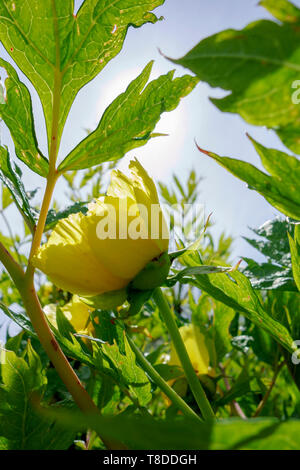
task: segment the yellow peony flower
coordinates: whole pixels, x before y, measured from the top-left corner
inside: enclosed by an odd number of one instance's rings
[[[188,354],[194,369],[198,375],[214,375],[213,371],[209,364],[209,353],[205,343],[205,337],[200,331],[199,327],[191,323],[178,328],[186,348]],[[181,364],[174,347],[172,342],[171,347],[170,360],[167,362],[171,365],[181,366]]]
[[[33,261],[35,266],[46,274],[55,285],[74,294],[87,297],[124,289],[137,274],[153,259],[167,251],[169,242],[166,224],[159,203],[158,196],[154,183],[142,166],[136,160],[130,162],[129,166],[131,173],[129,178],[119,171],[112,171],[111,182],[106,195],[98,199],[89,205],[89,209],[86,215],[81,213],[73,214],[57,223],[47,242],[39,250]]]
[[[62,311],[73,327],[77,333],[84,334],[90,336],[94,336],[94,327],[90,319],[90,315],[93,310],[80,300],[78,296],[74,295],[71,301],[61,308]],[[56,307],[57,308],[55,304],[49,304],[44,307],[44,311],[50,323],[57,329],[56,311]]]

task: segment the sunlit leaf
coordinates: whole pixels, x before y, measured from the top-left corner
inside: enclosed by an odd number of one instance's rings
[[[14,166],[10,159],[10,157],[7,149],[0,146],[0,178],[5,185],[9,190],[18,208],[29,228],[32,231],[35,225],[35,212],[30,206],[29,200],[22,182],[20,176],[20,171],[17,166]]]
[[[224,156],[220,156],[214,153],[202,149],[198,147],[201,152],[212,158],[234,175],[248,184],[249,188],[258,191],[271,204],[280,211],[290,217],[300,220],[300,194],[299,190],[300,168],[300,162],[297,158],[275,149],[269,149],[251,139],[261,159],[263,165],[270,174],[265,173],[257,168],[253,165],[244,161]]]
[[[277,18],[283,22],[295,24],[300,23],[300,10],[293,4],[287,0],[261,0],[260,5],[266,8],[273,16]]]
[[[10,0],[3,0],[0,4],[0,33],[2,43],[17,65],[25,74],[36,88],[42,103],[46,121],[49,146],[53,138],[59,142],[64,124],[73,101],[79,90],[99,73],[110,60],[120,52],[129,26],[139,27],[148,22],[155,23],[158,18],[150,11],[162,4],[164,0],[119,0],[107,2],[102,0],[87,0],[83,3],[78,12],[74,15],[74,0],[31,0],[30,3]]]
[[[36,336],[36,333],[35,333],[32,325],[31,322],[24,312],[16,312],[11,308],[7,307],[3,302],[0,302],[0,309],[19,326],[33,336]]]
[[[251,229],[259,238],[257,239],[243,238],[268,259],[264,263],[259,263],[254,260],[245,257],[243,258],[248,264],[243,272],[251,281],[252,286],[257,289],[266,289],[297,290],[293,277],[291,256],[288,235],[293,235],[295,224],[289,221],[288,219],[284,220],[277,217],[266,222],[258,229]]]
[[[39,149],[35,133],[31,99],[30,94],[26,86],[19,80],[16,72],[12,66],[1,58],[0,60],[0,66],[6,70],[8,76],[5,81],[6,91],[6,98],[4,103],[0,105],[0,115],[9,129],[14,142],[16,155],[21,160],[33,171],[42,176],[46,177],[48,173],[48,162]]]
[[[152,133],[162,113],[175,109],[181,98],[190,93],[197,83],[198,79],[188,75],[173,79],[173,71],[161,76],[157,79],[152,81],[146,86],[152,67],[151,61],[139,76],[129,84],[125,92],[117,97],[104,113],[96,130],[88,135],[65,159],[58,169],[62,171],[86,168],[108,161],[116,160],[122,157],[130,150],[144,145],[153,137]]]
[[[62,210],[57,212],[53,209],[50,209],[47,215],[47,217],[45,227],[45,231],[52,229],[53,229],[57,222],[62,219],[66,218],[71,214],[81,212],[84,214],[86,214],[88,210],[86,206],[86,203],[84,202],[79,201],[70,206],[69,206]]]
[[[293,275],[297,286],[299,291],[300,291],[300,225],[298,224],[295,228],[295,239],[294,239],[290,236],[289,235],[289,240],[291,252],[292,264]]]
[[[190,276],[196,276],[201,275],[212,274],[223,273],[232,271],[232,267],[216,266],[210,266],[202,265],[200,266],[194,266],[188,267],[180,271],[176,275],[172,276],[167,279],[167,285],[170,286],[181,280],[183,282],[187,282]]]
[[[7,187],[3,185],[2,186],[2,210],[4,210],[14,201],[12,197],[11,193]]]

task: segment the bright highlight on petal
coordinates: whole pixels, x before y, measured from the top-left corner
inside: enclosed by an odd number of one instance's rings
[[[111,177],[111,183],[105,197],[101,197],[89,205],[89,209],[86,215],[80,213],[74,214],[58,222],[47,243],[42,246],[33,260],[34,265],[46,274],[55,285],[74,294],[82,296],[95,296],[103,293],[122,289],[153,259],[168,250],[169,236],[166,223],[159,205],[158,195],[153,181],[138,161],[134,159],[129,166],[131,175],[127,176],[119,171],[113,171]]]

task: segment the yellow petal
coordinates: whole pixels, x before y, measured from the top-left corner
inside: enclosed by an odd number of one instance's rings
[[[136,206],[134,200],[127,198],[122,200],[123,204],[119,205],[119,198],[113,197],[106,197],[103,206],[104,216],[99,215],[99,211],[89,211],[83,222],[84,226],[84,230],[90,247],[95,255],[111,273],[125,280],[125,285],[150,261],[161,253],[161,249],[155,241],[150,238],[147,230],[147,238],[131,239],[128,232],[136,216],[128,216],[128,210]],[[99,223],[106,217],[108,226],[110,222],[110,209],[106,211],[108,205],[115,210],[115,216],[111,222],[112,230],[115,230],[115,238],[99,238],[105,236],[97,229]],[[119,238],[120,224],[124,226],[121,228],[124,238]]]
[[[107,192],[107,196],[124,197],[129,197],[136,200],[139,203],[147,205],[150,204],[159,204],[158,194],[154,183],[140,163],[136,159],[129,162],[130,176],[128,177],[118,170],[113,171],[111,177],[111,182]]]
[[[81,301],[78,296],[74,295],[71,301],[69,302],[61,309],[76,331],[80,333],[87,331],[93,332],[94,330],[93,324],[90,320],[90,314],[92,313],[93,309]]]
[[[106,195],[121,199],[126,198],[132,201],[136,201],[137,209],[141,206],[145,207],[148,216],[145,216],[145,211],[140,211],[140,214],[148,228],[148,235],[158,247],[160,253],[168,250],[169,236],[167,225],[159,204],[159,200],[156,188],[154,183],[140,163],[135,159],[129,163],[130,176],[128,177],[118,170],[111,173],[111,181]]]
[[[193,324],[189,324],[179,328],[180,333],[188,353],[190,359],[194,369],[198,375],[205,375],[210,373],[209,360],[209,354],[207,348],[205,344],[205,337],[200,331],[199,327]],[[171,353],[170,357],[169,364],[181,366],[181,364],[174,347],[173,342],[171,345]]]
[[[85,216],[79,213],[70,215],[69,217],[58,222],[47,243],[40,248],[37,254],[33,259],[34,266],[44,272],[54,284],[63,289],[75,294],[86,296],[96,295],[100,293],[112,290],[117,290],[123,288],[126,284],[123,279],[112,274],[92,251],[89,245],[87,238],[82,229],[83,220]]]

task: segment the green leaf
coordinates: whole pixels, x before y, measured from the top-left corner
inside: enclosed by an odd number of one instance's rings
[[[0,103],[0,115],[9,129],[14,142],[16,155],[21,160],[33,171],[42,176],[47,177],[48,171],[48,160],[43,156],[41,151],[39,150],[34,128],[34,123],[32,109],[31,96],[26,86],[20,81],[16,72],[10,64],[0,58],[0,66],[6,70],[8,77],[5,81],[6,91],[6,98],[3,104]]]
[[[162,113],[175,109],[181,98],[190,93],[198,82],[197,78],[188,75],[173,79],[173,71],[152,81],[146,86],[151,70],[153,62],[150,62],[139,76],[129,84],[125,92],[118,96],[106,110],[103,115],[96,130],[88,135],[65,159],[58,168],[62,171],[87,168],[107,161],[118,160],[130,150],[145,145],[153,137],[152,133]]]
[[[300,64],[300,30],[293,22],[280,24],[267,20],[261,20],[250,24],[241,30],[226,30],[204,39],[183,57],[172,61],[190,69],[203,81],[214,87],[219,87],[231,92],[224,98],[211,100],[222,111],[227,112],[238,113],[250,124],[265,126],[274,129],[285,144],[294,152],[300,153],[299,133],[295,132],[299,129],[300,117],[300,108],[298,104],[299,90],[294,90],[292,86],[298,88],[296,80],[299,80]],[[268,5],[268,9],[282,20],[289,21],[287,2],[266,0],[263,4]],[[299,10],[290,6],[293,11],[291,19],[299,22]]]
[[[94,344],[94,365],[101,375],[112,379],[137,407],[142,407],[147,405],[152,398],[151,391],[151,385],[148,378],[143,370],[136,363],[135,354],[131,349],[126,338],[123,325],[117,319],[113,318],[109,312],[102,311],[95,313],[99,315],[99,321],[93,322],[96,330],[97,338],[90,338]],[[85,337],[85,335],[80,336]]]
[[[120,52],[129,26],[139,27],[148,22],[155,23],[158,18],[149,11],[164,3],[164,0],[119,0],[107,2],[100,0],[85,0],[75,16],[73,0],[31,0],[30,4],[9,0],[3,0],[0,4],[0,30],[1,40],[8,53],[33,84],[37,91],[41,100],[46,121],[49,146],[53,137],[59,143],[64,124],[71,106],[79,90],[99,73],[110,60]],[[57,121],[58,127],[57,133],[52,136],[52,120]]]
[[[62,210],[57,212],[53,209],[50,209],[47,215],[47,217],[45,227],[45,231],[47,231],[54,228],[58,221],[62,219],[66,218],[71,214],[77,213],[80,212],[84,214],[86,214],[88,210],[86,206],[86,202],[77,201],[73,205],[69,206]]]
[[[291,290],[291,291],[296,290],[295,282],[292,276],[292,271],[290,267],[286,268],[279,266],[267,263],[259,263],[249,258],[244,257],[243,259],[247,262],[247,267],[243,273],[250,279],[253,288],[260,290],[270,289]]]
[[[286,0],[261,0],[260,5],[266,8],[272,15],[278,19],[283,22],[290,23],[300,23],[300,10],[293,4]]]
[[[102,344],[101,349],[108,360],[111,366],[114,370],[118,378],[118,382],[122,382],[128,388],[130,393],[134,400],[141,406],[146,406],[152,398],[151,391],[151,385],[148,378],[143,370],[136,363],[135,353],[131,350],[125,335],[124,340],[125,354],[122,354],[116,342],[112,345],[108,344]]]
[[[18,450],[48,449],[55,450],[68,448],[73,443],[74,433],[64,429],[52,419],[46,419],[38,415],[34,410],[31,403],[33,393],[41,394],[45,388],[46,382],[46,378],[42,370],[40,358],[28,342],[26,353],[28,363],[25,359],[16,356],[15,352],[4,350],[1,351],[1,372],[3,384],[0,388],[0,439],[4,448]]]
[[[292,336],[297,341],[300,337],[300,311],[299,307],[300,303],[300,292],[295,292],[269,291],[265,303],[265,307],[268,309],[269,313],[272,317],[277,319],[282,323],[290,330]],[[283,351],[290,372],[300,391],[300,369],[294,359],[293,355],[286,351]],[[293,348],[295,353],[299,347],[296,343]],[[298,353],[295,357],[299,357]]]
[[[125,355],[124,331],[124,327],[122,323],[112,316],[109,311],[99,310],[93,311],[93,316],[96,317],[93,323],[95,330],[96,334],[95,336],[103,341],[113,345],[115,340],[116,344],[117,343],[121,353]]]
[[[11,194],[9,190],[6,186],[2,185],[2,210],[4,210],[14,201]]]
[[[81,413],[72,413],[61,410],[56,412],[43,410],[43,415],[57,418],[63,424],[75,430],[82,431],[91,428],[107,439],[117,440],[126,443],[130,449],[153,450],[189,450],[223,450],[237,449],[266,450],[297,450],[300,445],[300,421],[295,419],[284,422],[281,422],[274,418],[253,419],[245,421],[238,419],[229,419],[213,423],[202,423],[195,420],[183,418],[179,419],[155,419],[149,416],[130,416],[122,415],[113,417],[92,415],[88,416]]]
[[[70,358],[77,360],[86,365],[95,367],[95,362],[93,357],[91,351],[88,350],[87,346],[83,345],[81,338],[84,335],[76,334],[76,338],[74,335],[69,335],[69,338],[66,337],[52,325],[50,325],[53,332],[60,346],[66,355]]]
[[[269,333],[277,342],[284,346],[287,350],[291,352],[293,339],[288,331],[280,322],[275,320],[267,314],[262,305],[259,298],[251,285],[250,281],[241,272],[235,271],[230,273],[230,276],[226,274],[210,275],[196,275],[194,280],[189,282],[221,302],[246,316],[252,322]],[[199,264],[199,256],[192,252],[188,252],[181,257],[181,261],[188,266],[193,266]]]
[[[242,258],[249,264],[243,272],[251,281],[252,286],[257,289],[272,289],[293,291],[297,289],[293,278],[291,257],[288,234],[293,236],[295,224],[289,220],[277,217],[266,222],[258,230],[251,229],[260,239],[251,239],[244,237],[245,240],[267,258],[267,262],[259,263],[251,259]]]
[[[274,149],[268,149],[251,139],[261,158],[262,163],[266,169],[270,174],[265,173],[258,169],[253,165],[244,161],[223,156],[219,156],[216,154],[202,149],[198,147],[201,152],[211,157],[234,175],[248,184],[249,188],[257,191],[271,204],[277,209],[290,217],[300,220],[300,194],[299,190],[300,168],[300,162],[297,158]]]
[[[251,380],[246,369],[242,369],[242,370],[236,381],[233,385],[229,391],[225,392],[225,394],[220,398],[216,401],[216,405],[219,407],[223,406],[242,396],[246,395],[247,393],[251,392],[250,380]]]
[[[90,393],[97,406],[101,411],[101,415],[109,415],[118,414],[121,397],[121,392],[119,387],[118,387],[113,379],[107,376],[101,376],[99,373],[92,378],[92,382],[89,388]]]
[[[27,316],[24,312],[16,312],[12,310],[12,309],[8,307],[2,302],[0,302],[0,309],[19,326],[26,331],[32,336],[36,336],[36,334],[31,323],[31,322]]]
[[[233,269],[232,267],[216,266],[210,266],[202,265],[200,266],[194,266],[186,268],[178,272],[176,275],[172,276],[167,279],[167,285],[170,286],[174,285],[177,281],[187,282],[188,276],[195,276],[209,274],[223,273],[232,271]]]
[[[295,228],[295,239],[293,239],[289,234],[289,240],[291,252],[292,264],[293,275],[297,286],[299,291],[300,291],[300,225],[298,224]]]
[[[5,186],[7,187],[11,194],[15,202],[18,209],[22,215],[29,229],[33,231],[35,224],[35,212],[30,206],[29,200],[22,182],[20,176],[21,173],[18,167],[11,162],[9,154],[7,149],[0,146],[0,178]]]
[[[272,366],[278,361],[278,345],[271,336],[259,327],[255,326],[251,333],[253,338],[253,342],[251,346],[255,354],[260,361],[264,361]],[[289,357],[290,355],[288,352],[287,354]]]
[[[173,380],[184,375],[184,371],[183,371],[182,367],[179,366],[166,364],[162,363],[163,364],[158,364],[154,365],[155,370],[156,370],[165,381],[168,381]]]
[[[287,267],[291,265],[291,258],[289,248],[288,234],[293,235],[294,231],[295,223],[288,219],[284,219],[279,217],[276,217],[267,221],[257,229],[251,229],[252,231],[258,238],[252,239],[245,237],[244,238],[248,243],[266,257],[268,262],[272,262]]]
[[[215,309],[214,307],[213,323],[209,331],[210,335],[214,341],[214,345],[216,353],[216,359],[217,363],[223,360],[225,354],[229,352],[232,348],[231,341],[231,336],[229,332],[230,325],[235,315],[234,310],[226,305],[220,302],[216,302]]]
[[[57,327],[60,334],[66,338],[66,339],[71,340],[71,336],[76,332],[74,328],[65,315],[59,306],[57,306],[56,309],[56,317]]]

